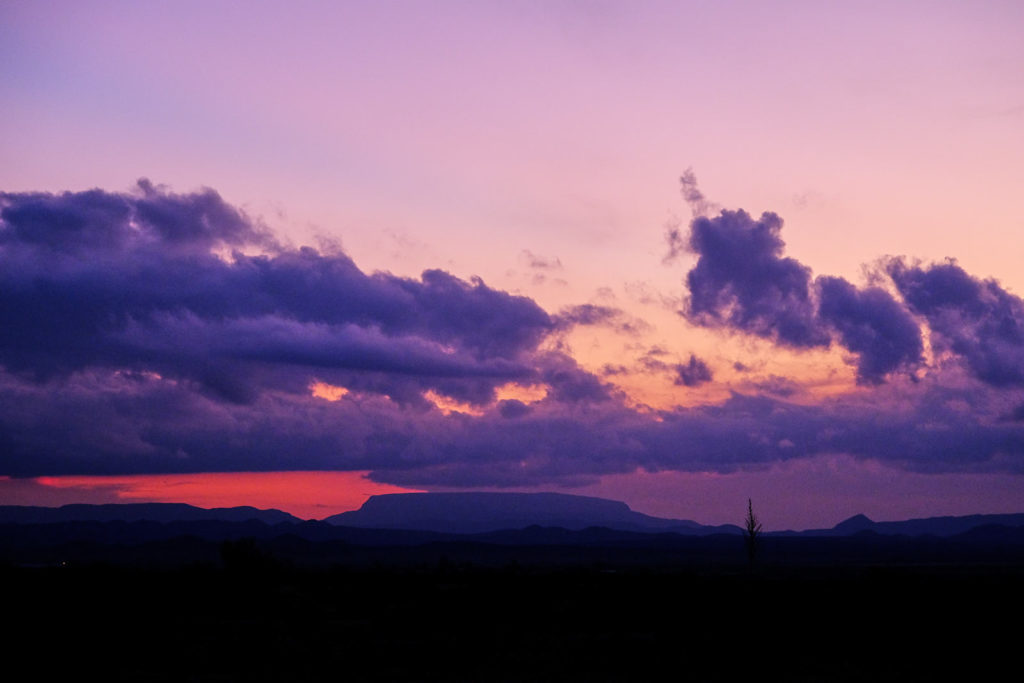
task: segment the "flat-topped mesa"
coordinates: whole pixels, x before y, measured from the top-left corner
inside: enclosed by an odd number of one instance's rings
[[[623,502],[592,497],[555,493],[521,493],[456,492],[452,493],[421,493],[374,495],[358,510],[329,517],[324,521],[338,525],[371,528],[414,529],[458,533],[478,533],[503,529],[519,529],[535,525],[577,530],[597,526],[623,530],[653,531],[686,529],[698,533],[704,528],[692,521],[661,519],[633,511]]]
[[[470,514],[484,514],[488,512],[547,513],[568,513],[573,512],[595,515],[605,514],[616,517],[633,512],[625,502],[599,498],[547,492],[532,493],[453,492],[449,493],[419,493],[374,495],[362,506],[361,510],[381,512],[392,510],[435,510],[449,512],[455,515]]]

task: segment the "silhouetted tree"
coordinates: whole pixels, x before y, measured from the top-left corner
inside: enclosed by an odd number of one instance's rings
[[[744,538],[747,551],[749,566],[752,572],[755,564],[759,536],[761,532],[762,526],[758,519],[753,513],[751,500],[748,497],[748,511],[745,519],[744,528]]]

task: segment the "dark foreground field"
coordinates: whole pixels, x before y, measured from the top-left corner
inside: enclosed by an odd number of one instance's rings
[[[59,676],[141,681],[314,681],[407,680],[610,681],[909,680],[988,679],[1018,675],[1023,572],[1019,566],[802,568],[764,567],[752,575],[734,568],[708,571],[532,567],[486,568],[444,563],[421,567],[300,569],[271,566],[199,566],[169,570],[105,566],[36,568],[7,566],[0,571],[5,589],[5,622],[14,628],[3,644],[7,668],[25,662],[35,678],[55,680]]]

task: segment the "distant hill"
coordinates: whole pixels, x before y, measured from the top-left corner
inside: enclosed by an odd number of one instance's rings
[[[1005,527],[1024,527],[1024,513],[1015,514],[983,514],[963,516],[947,516],[885,522],[875,522],[862,514],[854,516],[838,524],[830,530],[819,530],[816,535],[850,535],[867,531],[885,535],[926,536],[949,537],[965,533],[980,527],[998,526]]]
[[[330,524],[362,528],[418,530],[462,534],[475,534],[534,526],[580,530],[592,527],[603,527],[616,530],[643,532],[671,532],[690,535],[703,535],[717,533],[741,533],[740,528],[734,525],[706,526],[693,521],[658,518],[633,511],[625,503],[600,498],[554,493],[515,493],[460,492],[456,493],[422,493],[373,495],[359,510],[339,514],[324,519]]]
[[[0,523],[32,524],[88,521],[104,522],[119,521],[131,522],[142,521],[162,522],[201,521],[217,521],[240,522],[256,520],[269,524],[285,522],[297,523],[304,520],[275,509],[264,510],[246,506],[207,509],[179,503],[126,503],[122,504],[71,504],[58,507],[0,506]]]

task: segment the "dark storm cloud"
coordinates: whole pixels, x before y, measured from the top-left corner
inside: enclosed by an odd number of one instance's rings
[[[690,387],[694,387],[712,381],[712,374],[710,369],[704,361],[691,354],[688,363],[684,364],[679,364],[675,366],[676,373],[675,384]]]
[[[999,387],[1024,386],[1024,301],[1003,289],[995,280],[981,280],[970,275],[953,261],[928,266],[910,265],[900,259],[891,259],[885,268],[911,310],[926,320],[932,334],[932,344],[939,352],[948,352],[962,357],[972,374],[986,383]]]
[[[428,387],[464,400],[490,401],[494,386],[533,371],[522,361],[555,326],[551,318],[531,300],[491,289],[478,279],[467,282],[440,270],[427,270],[418,281],[382,273],[366,275],[346,255],[282,249],[249,219],[210,190],[189,194],[171,194],[141,180],[136,193],[2,194],[0,204],[0,365],[40,381],[89,368],[145,370],[197,382],[213,394],[232,401],[249,401],[265,387],[302,391],[312,369],[337,372],[365,389],[412,396]],[[237,248],[260,247],[266,253],[247,256]],[[235,249],[228,261],[213,253],[220,249]],[[286,368],[298,369],[288,379]]]

